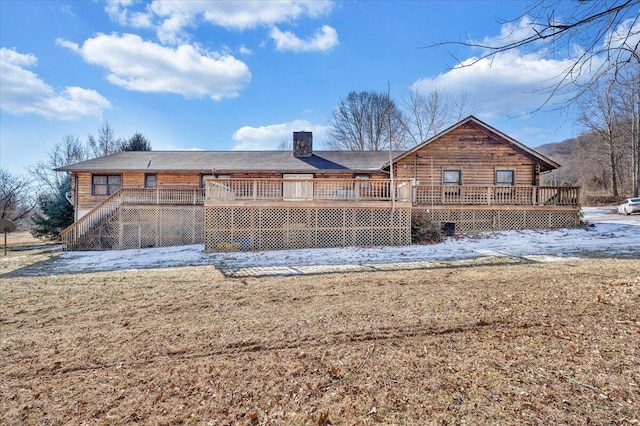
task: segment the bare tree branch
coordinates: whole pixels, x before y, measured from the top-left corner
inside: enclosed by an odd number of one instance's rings
[[[358,151],[371,150],[383,150],[388,149],[388,140],[394,140],[394,149],[405,149],[403,127],[404,120],[402,113],[393,101],[384,94],[373,92],[363,91],[361,92],[350,92],[346,99],[342,100],[332,113],[329,119],[329,138],[326,144],[329,149]]]
[[[547,97],[544,103],[537,110],[549,103],[558,93],[568,97],[567,102],[572,102],[583,95],[589,87],[611,76],[617,79],[623,68],[632,63],[640,63],[638,51],[640,40],[639,8],[640,0],[563,1],[559,0],[541,0],[536,2],[524,13],[513,20],[503,21],[507,26],[511,26],[511,32],[495,43],[475,41],[468,38],[464,41],[446,41],[433,44],[429,47],[448,46],[462,46],[480,50],[482,54],[464,61],[457,60],[457,67],[470,67],[480,62],[489,61],[506,52],[531,50],[547,54],[567,62],[567,67],[562,71],[557,80],[546,88]]]

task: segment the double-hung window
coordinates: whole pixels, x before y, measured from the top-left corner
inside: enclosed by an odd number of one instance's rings
[[[148,189],[153,189],[157,188],[157,175],[155,174],[145,174],[145,178],[144,187]]]
[[[515,170],[500,170],[496,169],[495,174],[495,185],[496,185],[494,202],[502,204],[518,204],[517,196],[515,188],[511,188],[515,185]]]
[[[461,170],[443,170],[442,181],[444,187],[453,187],[445,189],[444,194],[445,197],[450,196],[460,196],[460,190],[459,186],[462,185],[462,181]],[[457,188],[453,188],[454,187],[459,187]]]
[[[443,173],[443,185],[458,185],[458,186],[462,184],[461,177],[461,171],[459,170],[444,170]]]
[[[498,186],[515,186],[515,175],[514,170],[496,170],[495,175],[495,184]]]
[[[122,187],[122,180],[121,175],[92,175],[92,195],[110,195],[114,193]]]

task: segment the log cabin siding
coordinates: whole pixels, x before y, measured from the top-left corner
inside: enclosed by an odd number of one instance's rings
[[[79,172],[77,175],[77,209],[81,211],[80,216],[81,216],[88,210],[92,209],[105,199],[108,197],[106,196],[96,196],[92,195],[92,173],[84,172]],[[101,173],[93,173],[97,175]]]
[[[416,179],[418,184],[427,185],[431,183],[438,185],[442,184],[443,170],[461,170],[462,185],[495,185],[495,170],[515,170],[515,185],[534,185],[537,181],[535,161],[517,150],[510,144],[471,125],[467,124],[444,135],[426,145],[412,154],[398,161],[395,166],[396,178]]]
[[[156,174],[157,178],[157,188],[178,188],[193,187],[197,188],[201,186],[201,173],[164,173],[160,172]],[[144,174],[141,179],[144,187]]]

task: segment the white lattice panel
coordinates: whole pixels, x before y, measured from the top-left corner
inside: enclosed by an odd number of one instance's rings
[[[117,212],[86,235],[82,242],[76,248],[86,250],[100,250],[138,248],[194,244],[203,243],[204,234],[203,230],[204,208],[200,206],[134,206],[129,205],[120,207]]]
[[[410,243],[410,208],[396,209],[392,214],[391,209],[360,208],[266,207],[224,207],[206,206],[205,211],[205,250],[210,251],[283,249],[291,248],[336,247],[355,245],[367,246],[376,245],[405,245]],[[231,224],[231,226],[221,226],[221,224]]]
[[[480,210],[440,209],[431,211],[424,209],[432,222],[456,222],[456,232],[476,232],[496,230],[525,229],[547,229],[579,226],[580,222],[579,211],[529,210]]]

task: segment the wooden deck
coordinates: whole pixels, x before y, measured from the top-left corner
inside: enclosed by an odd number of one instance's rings
[[[349,245],[409,244],[410,215],[424,210],[434,222],[455,222],[457,231],[473,231],[563,227],[580,225],[579,187],[494,186],[412,186],[410,180],[368,179],[207,179],[203,188],[121,189],[61,233],[64,248],[68,250],[81,249],[102,249],[164,245],[182,241],[204,241],[209,251],[241,244],[241,248],[256,249],[302,247],[333,247]],[[187,213],[175,210],[176,206],[191,206]],[[152,228],[159,228],[152,237],[147,235]],[[152,216],[148,206],[157,206]],[[202,232],[193,230],[202,225]]]
[[[224,202],[242,203],[261,202],[293,202],[297,203],[314,202],[409,202],[415,205],[500,206],[569,206],[578,207],[580,203],[580,187],[575,187],[471,185],[452,186],[438,185],[418,185],[412,186],[411,181],[406,179],[394,180],[393,185],[390,179],[206,179],[206,187],[205,204]]]

